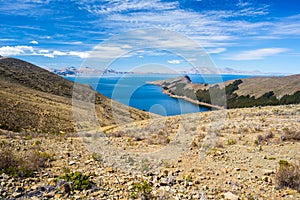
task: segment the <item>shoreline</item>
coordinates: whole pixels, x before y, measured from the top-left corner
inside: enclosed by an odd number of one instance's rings
[[[172,98],[182,99],[191,103],[207,107],[212,108],[214,108],[218,110],[222,110],[225,108],[218,106],[202,102],[195,100],[192,99],[185,96],[180,96],[169,93],[167,90],[162,89],[162,93],[163,93],[171,97]]]
[[[223,107],[214,105],[202,102],[201,102],[197,100],[192,99],[185,96],[180,96],[172,94],[166,90],[165,89],[164,90],[162,86],[165,81],[166,80],[161,80],[157,81],[147,82],[145,83],[148,84],[159,86],[161,87],[162,93],[166,94],[167,95],[172,98],[182,99],[188,102],[198,105],[204,106],[210,108],[214,108],[218,110],[221,110],[225,108]]]

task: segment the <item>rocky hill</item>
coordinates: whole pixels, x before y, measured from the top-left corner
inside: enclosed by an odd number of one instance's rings
[[[76,84],[46,70],[27,62],[12,58],[1,58],[0,61],[0,108],[1,112],[0,119],[0,127],[5,129],[17,131],[28,130],[40,132],[49,132],[53,133],[66,132],[73,132],[77,128],[87,128],[96,122],[84,121],[84,115],[89,115],[85,107],[74,108],[72,102],[72,98],[85,102],[89,96],[94,96],[95,112],[97,116],[96,124],[103,126],[112,125],[116,123],[116,114],[118,119],[124,123],[148,118],[149,114],[145,112],[129,107],[109,99],[93,90],[89,86]],[[80,124],[75,123],[73,116],[74,112],[82,115]]]
[[[291,104],[300,103],[300,75],[291,75],[293,76],[271,77],[264,77],[246,78],[237,80],[233,80],[218,84],[193,84],[188,76],[184,76],[166,80],[150,82],[152,84],[160,85],[162,88],[164,93],[168,94],[174,97],[183,98],[189,101],[214,107],[236,108],[257,106],[276,105]]]

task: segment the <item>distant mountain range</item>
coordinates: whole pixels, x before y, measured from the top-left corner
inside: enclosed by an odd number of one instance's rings
[[[69,67],[58,69],[52,69],[48,70],[58,75],[65,76],[72,76],[80,74],[87,74],[87,75],[91,74],[95,75],[108,74],[127,74],[131,72],[120,72],[116,70],[112,69],[104,69],[106,70],[97,69],[89,67],[75,68],[77,67],[72,66],[70,67]]]
[[[129,71],[131,72],[124,71],[120,71],[113,69],[107,69],[103,70],[90,67],[86,67],[78,68],[71,66],[72,67],[67,67],[59,69],[50,69],[49,71],[62,76],[66,76],[85,75],[92,75],[113,74],[142,74],[144,73],[139,71],[140,72]],[[231,68],[227,67],[225,68],[218,68],[212,72],[212,70],[208,68],[198,68],[200,69],[192,68],[187,68],[175,70],[177,74],[210,74],[214,73],[227,74],[231,74],[252,75],[290,75],[286,73],[266,72],[262,72],[258,70],[250,71],[242,70],[238,70]],[[148,71],[143,74],[163,74],[166,72],[150,71]]]
[[[231,74],[250,75],[288,75],[290,74],[271,72],[262,72],[258,70],[249,71],[245,70],[238,70],[231,68],[228,67],[224,68],[218,68],[214,70],[213,69],[205,68],[200,68],[198,69],[194,68],[180,69],[176,71],[180,74],[212,74],[212,70],[216,72],[214,73],[227,74]]]

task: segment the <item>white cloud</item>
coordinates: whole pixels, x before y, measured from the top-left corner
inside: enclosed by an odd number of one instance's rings
[[[34,40],[30,41],[30,44],[37,44],[35,45],[40,44],[37,42],[39,41]]]
[[[217,54],[225,52],[227,49],[225,48],[216,48],[214,49],[209,49],[205,51],[209,54]]]
[[[68,55],[73,56],[79,57],[82,58],[88,58],[90,54],[89,52],[84,52],[74,51],[70,51],[68,54]]]
[[[245,7],[251,5],[249,2],[244,2],[240,0],[239,3],[235,4],[239,7]]]
[[[30,54],[34,53],[34,48],[30,46],[2,46],[4,47],[0,47],[0,55],[5,56],[10,56],[24,54]]]
[[[14,41],[16,39],[6,38],[0,38],[0,41],[6,42],[9,41]]]
[[[173,64],[180,64],[180,60],[171,60],[167,61],[168,63]]]
[[[45,4],[47,4],[51,1],[49,0],[25,0],[25,2],[32,3]]]
[[[234,18],[234,17],[247,16],[254,16],[267,14],[268,6],[264,6],[260,8],[244,8],[237,11],[230,10],[222,11],[209,11],[201,13],[190,10],[185,10],[180,8],[163,10],[158,12],[154,10],[150,10],[137,12],[121,13],[115,13],[106,17],[101,23],[106,24],[119,32],[124,32],[131,30],[145,28],[161,28],[177,32],[185,35],[198,42],[203,47],[216,47],[228,46],[232,44],[232,41],[236,41],[245,35],[261,35],[262,30],[266,32],[273,23],[261,21],[256,22],[243,20]],[[232,18],[229,22],[226,18]]]
[[[37,56],[42,56],[46,57],[53,58],[56,56],[75,56],[81,58],[86,58],[89,56],[89,52],[69,51],[48,50],[46,49],[38,49],[31,46],[3,46],[1,47],[0,48],[0,55],[5,56],[9,56],[24,55],[28,56],[32,55]]]
[[[127,11],[149,10],[157,10],[157,11],[161,10],[165,10],[174,9],[178,6],[178,2],[164,2],[164,3],[159,0],[151,0],[153,1],[145,0],[133,0],[129,1],[119,0],[114,0],[110,1],[107,1],[107,2],[103,4],[97,5],[93,3],[90,5],[87,4],[87,2],[81,2],[84,4],[81,6],[91,13],[96,14],[103,14],[107,15]]]
[[[49,50],[42,49],[37,51],[42,54],[47,53],[49,53]]]
[[[284,48],[265,48],[261,49],[258,49],[249,51],[245,51],[239,54],[233,56],[227,59],[232,60],[240,61],[243,60],[260,60],[265,58],[266,57],[271,56],[288,51],[288,49]]]
[[[52,54],[55,55],[59,56],[63,56],[68,55],[66,52],[62,52],[60,51],[54,50]]]

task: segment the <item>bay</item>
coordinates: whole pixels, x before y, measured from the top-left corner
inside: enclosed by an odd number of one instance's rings
[[[100,77],[94,76],[88,76],[66,77],[65,78],[71,81],[89,85],[95,89],[95,90],[109,98],[113,99],[119,102],[132,107],[165,116],[170,116],[189,113],[210,111],[210,108],[209,108],[191,103],[181,99],[172,98],[167,95],[162,93],[161,87],[154,85],[147,84],[147,82],[159,80],[163,80],[176,77],[181,75],[175,74],[119,74],[115,75],[101,75]],[[247,75],[203,75],[191,74],[189,76],[193,83],[206,83],[210,84],[223,82],[236,79],[251,77]]]

